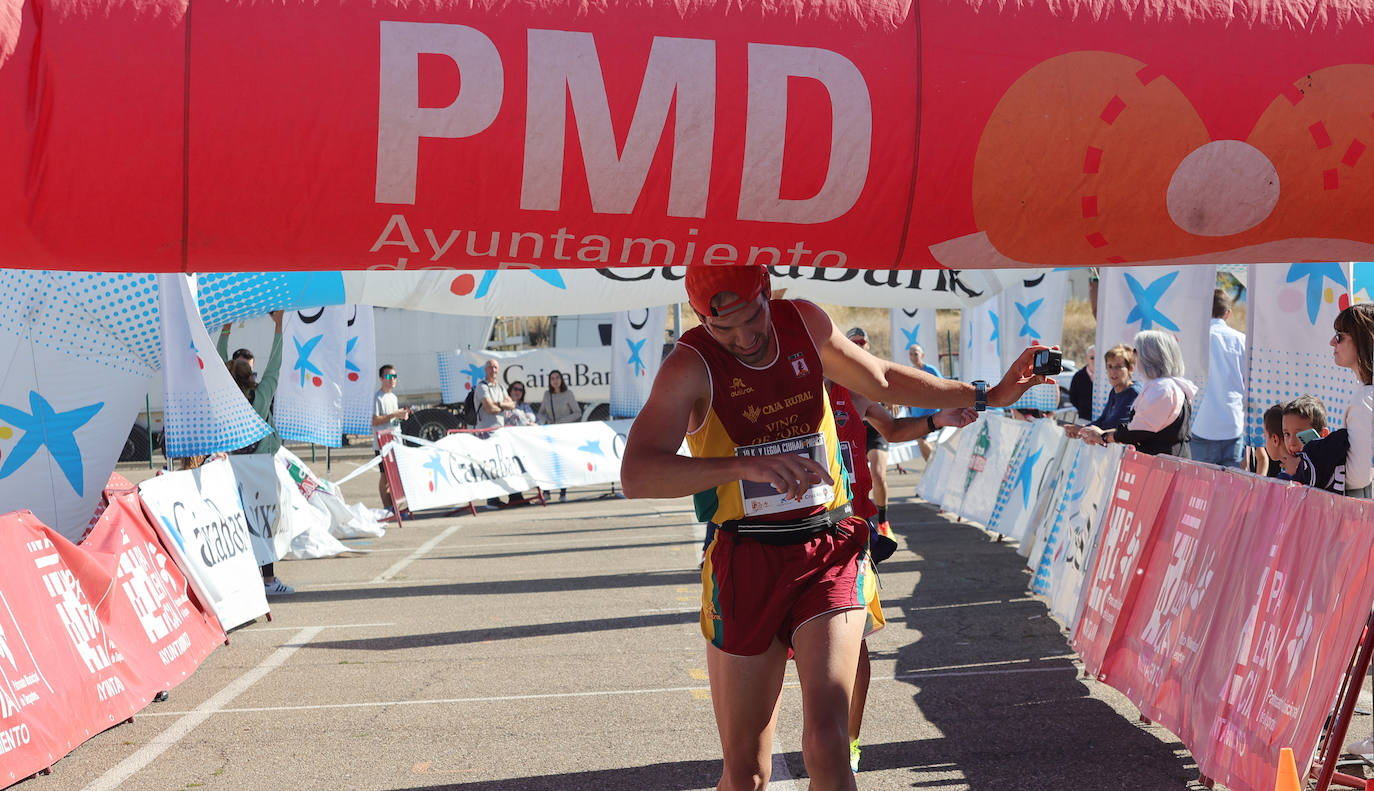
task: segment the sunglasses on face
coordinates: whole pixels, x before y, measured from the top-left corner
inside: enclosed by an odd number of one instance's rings
[[[1336,331],[1334,335],[1334,342],[1338,344],[1350,337],[1349,334],[1340,331]]]
[[[397,379],[397,374],[395,373],[384,374],[383,378],[389,380],[393,380]]]

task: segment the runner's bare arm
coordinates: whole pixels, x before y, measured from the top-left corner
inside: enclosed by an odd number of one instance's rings
[[[944,426],[962,427],[977,420],[977,413],[969,407],[947,409],[930,416],[930,421],[927,416],[895,418],[886,407],[859,394],[851,394],[855,405],[861,412],[866,420],[889,442],[903,442],[919,438],[928,434],[932,425],[937,429]]]
[[[710,396],[710,382],[704,363],[694,351],[679,347],[664,360],[647,402],[636,418],[627,440],[622,462],[622,488],[627,497],[675,497],[693,494],[727,482],[745,479],[771,483],[776,490],[798,500],[811,486],[821,482],[832,483],[827,470],[813,461],[791,454],[763,457],[694,458],[679,456],[677,452],[689,428],[698,426],[705,416]]]
[[[803,300],[795,300],[820,353],[825,370],[825,376],[877,401],[931,408],[965,407],[974,405],[975,390],[972,384],[934,376],[920,370],[878,358],[847,339],[818,306]],[[1004,407],[1015,403],[1030,386],[1054,381],[1048,377],[1032,374],[1034,353],[1051,347],[1031,346],[1024,350],[999,382],[990,386],[986,394],[988,406]]]

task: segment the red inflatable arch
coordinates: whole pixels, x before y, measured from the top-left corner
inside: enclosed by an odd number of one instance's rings
[[[862,0],[768,3],[710,0],[504,3],[443,0],[226,2],[222,0],[0,0],[0,266],[153,271],[541,266],[561,267],[744,262],[877,268],[1107,265],[1167,261],[1249,262],[1374,259],[1374,23],[1372,0],[1233,2],[1213,0],[1019,2]]]

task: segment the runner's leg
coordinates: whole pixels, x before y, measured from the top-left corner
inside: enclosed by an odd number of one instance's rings
[[[852,791],[857,788],[849,764],[849,714],[865,621],[865,611],[860,609],[831,612],[814,618],[798,627],[793,636],[795,659],[803,697],[803,756],[811,781],[811,791]]]
[[[886,472],[888,459],[888,451],[878,449],[869,449],[867,454],[872,480],[872,490],[871,495],[874,505],[878,507],[882,513],[879,517],[879,521],[885,521],[885,516],[888,500],[888,492]]]
[[[773,740],[788,649],[775,639],[767,651],[757,656],[734,656],[707,644],[707,663],[713,704],[724,757],[723,768],[717,791],[757,791],[767,785],[771,773]]]
[[[851,742],[859,738],[868,688],[870,683],[871,671],[870,659],[866,640],[861,642],[859,658],[849,712],[849,722],[848,735]]]

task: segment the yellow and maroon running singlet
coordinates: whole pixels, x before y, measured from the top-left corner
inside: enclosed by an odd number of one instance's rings
[[[819,484],[810,488],[799,501],[786,499],[767,482],[733,481],[695,495],[697,519],[721,524],[730,520],[781,521],[808,516],[841,507],[850,500],[846,477],[838,453],[838,441],[833,413],[824,389],[821,357],[796,306],[788,300],[772,300],[769,307],[778,354],[770,366],[750,367],[720,346],[702,326],[685,332],[679,342],[702,355],[711,379],[711,401],[704,423],[686,438],[693,457],[759,456],[792,453],[808,457],[827,467],[835,485]]]

